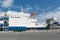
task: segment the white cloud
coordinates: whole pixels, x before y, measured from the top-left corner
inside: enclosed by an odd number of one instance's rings
[[[41,14],[38,16],[38,19],[42,21],[39,22],[45,22],[47,18],[57,18],[57,22],[58,20],[60,23],[60,11],[55,11],[53,12],[49,12]]]
[[[0,15],[2,13],[1,9],[0,11]]]
[[[47,10],[50,10],[51,8],[52,7],[48,7]]]
[[[44,8],[42,11],[46,11]]]
[[[1,6],[4,7],[11,7],[14,0],[5,0],[3,1]]]
[[[58,7],[58,8],[53,11],[60,11],[60,7]]]
[[[2,0],[0,0],[0,3],[2,3]]]
[[[60,7],[56,8],[59,9],[60,9]]]
[[[39,5],[35,5],[34,8],[38,10],[42,10],[41,9]]]
[[[33,9],[32,8],[31,6],[30,6],[27,7],[23,9],[24,12],[28,12]]]

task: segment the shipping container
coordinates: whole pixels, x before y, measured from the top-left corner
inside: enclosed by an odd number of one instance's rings
[[[3,24],[0,24],[0,27],[3,27]]]
[[[3,24],[0,24],[0,31],[2,31]]]
[[[9,23],[4,23],[4,26],[9,26]]]
[[[0,21],[4,20],[3,19],[3,17],[0,17]]]
[[[9,17],[8,16],[4,16],[3,19],[5,20],[9,20]]]
[[[4,33],[5,32],[8,32],[9,30],[9,28],[3,28]]]

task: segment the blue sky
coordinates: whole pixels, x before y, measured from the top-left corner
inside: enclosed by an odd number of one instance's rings
[[[8,10],[13,11],[20,12],[21,10],[21,5],[23,7],[24,11],[25,12],[30,13],[34,12],[38,12],[38,14],[39,14],[37,18],[39,22],[40,20],[40,22],[46,20],[46,18],[51,17],[55,17],[59,18],[59,22],[60,20],[59,16],[60,18],[60,0],[0,0],[0,12],[7,12]]]
[[[10,2],[11,4],[8,4],[12,6],[9,6],[7,5],[7,7],[4,7],[5,5],[3,5],[3,2],[5,1],[6,3],[7,4],[7,2],[6,2],[7,0],[0,0],[0,9],[1,11],[4,11],[4,12],[8,10],[8,8],[10,8],[10,10],[12,10],[12,11],[21,11],[20,7],[22,6],[26,10],[25,12],[28,12],[30,13],[34,11],[38,12],[38,13],[43,13],[43,12],[53,11],[59,7],[60,7],[60,0],[13,0],[13,1],[11,0],[11,2]],[[9,2],[10,0],[8,0]],[[28,10],[26,10],[28,8]],[[3,6],[2,5],[3,5]],[[30,8],[30,9],[29,9]]]

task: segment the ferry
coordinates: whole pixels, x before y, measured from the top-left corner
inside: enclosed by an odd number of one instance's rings
[[[37,12],[27,13],[23,12],[23,8],[21,12],[9,11],[5,13],[2,13],[0,16],[0,30],[3,31],[20,31],[33,30],[45,30],[47,25],[46,23],[42,23],[38,22],[36,17],[38,13]]]

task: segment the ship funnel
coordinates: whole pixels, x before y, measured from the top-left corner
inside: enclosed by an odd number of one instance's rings
[[[33,13],[29,16],[34,19],[35,19],[37,15],[37,12],[31,12]]]

